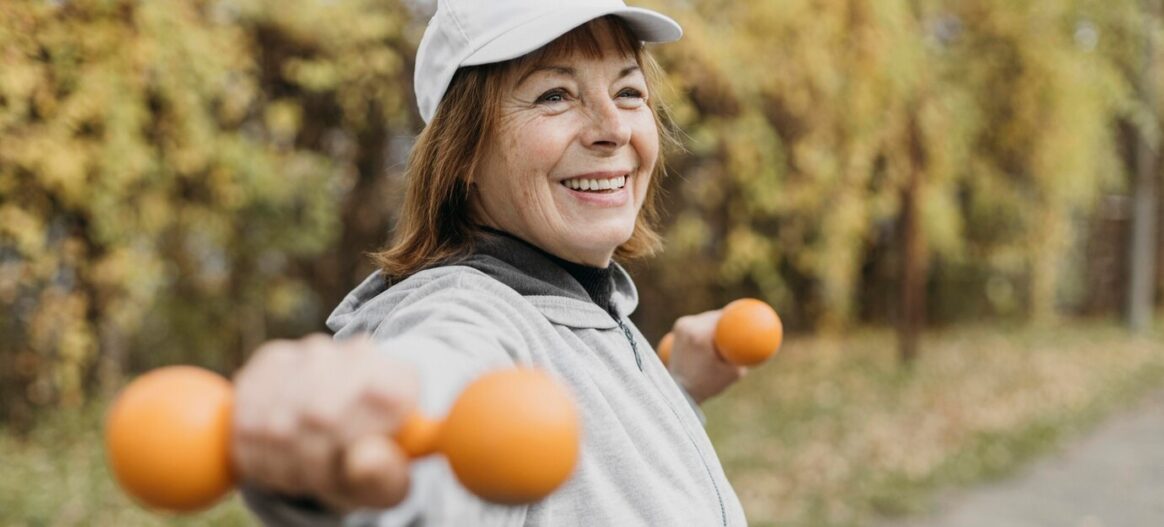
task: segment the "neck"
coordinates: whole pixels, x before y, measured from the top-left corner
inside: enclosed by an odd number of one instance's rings
[[[570,254],[562,254],[558,251],[551,250],[510,232],[493,226],[489,224],[477,224],[477,227],[486,232],[504,236],[520,241],[536,249],[554,260],[559,264],[563,263],[595,269],[606,269],[610,268],[612,253],[602,256],[588,257]]]
[[[612,298],[614,284],[613,279],[615,268],[609,264],[609,259],[604,267],[598,267],[576,262],[560,257],[508,232],[487,226],[480,226],[483,231],[512,240],[538,252],[565,271],[579,283],[593,302],[610,313],[614,313]]]

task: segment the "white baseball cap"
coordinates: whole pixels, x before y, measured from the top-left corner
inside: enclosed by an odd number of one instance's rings
[[[437,8],[424,33],[417,52],[414,81],[414,87],[421,116],[426,123],[430,122],[456,71],[460,67],[500,62],[516,58],[536,50],[577,27],[602,16],[613,15],[622,18],[642,42],[667,42],[678,40],[682,35],[682,29],[674,20],[654,11],[627,6],[623,0],[438,0]]]

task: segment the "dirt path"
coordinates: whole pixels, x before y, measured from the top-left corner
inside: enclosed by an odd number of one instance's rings
[[[895,522],[886,522],[884,526],[927,527],[1164,527],[1164,391],[1157,391],[1129,411],[1111,418],[1091,433],[1048,458],[1038,462],[1012,479],[952,496],[932,516]]]

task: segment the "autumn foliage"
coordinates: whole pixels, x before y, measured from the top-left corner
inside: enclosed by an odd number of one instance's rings
[[[684,137],[685,151],[670,154],[664,255],[634,268],[643,297],[638,320],[647,333],[658,337],[676,317],[752,295],[774,305],[793,332],[897,321],[903,275],[916,276],[928,322],[955,322],[986,316],[1041,321],[1084,312],[1115,313],[1105,295],[1117,289],[1123,268],[1121,199],[1127,194],[1130,135],[1158,136],[1158,118],[1136,92],[1146,32],[1162,28],[1132,0],[786,0],[772,2],[647,0],[685,25],[682,42],[653,48],[670,80],[660,91]],[[0,421],[25,421],[35,408],[75,402],[120,383],[121,373],[181,360],[228,371],[262,340],[318,330],[329,309],[371,268],[365,255],[389,239],[404,156],[419,125],[411,94],[411,60],[431,3],[396,0],[190,0],[159,2],[125,0],[15,1],[0,5],[0,382]]]

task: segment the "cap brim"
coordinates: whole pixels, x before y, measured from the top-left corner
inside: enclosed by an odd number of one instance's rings
[[[537,17],[515,27],[482,46],[460,64],[467,66],[494,63],[516,58],[538,49],[577,27],[602,16],[615,15],[625,20],[638,39],[645,42],[670,42],[680,39],[683,33],[681,26],[671,18],[651,10],[631,7],[586,7],[558,8],[544,16]]]

